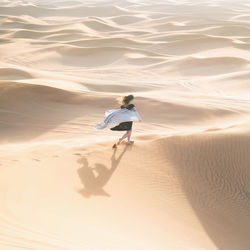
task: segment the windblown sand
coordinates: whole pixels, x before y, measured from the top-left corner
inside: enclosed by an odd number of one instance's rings
[[[28,249],[41,250],[67,249],[72,250],[250,250],[250,69],[250,1],[141,0],[94,1],[66,0],[27,1],[2,0],[0,6],[0,138],[1,147],[0,168],[0,250]],[[92,128],[104,119],[105,110],[119,107],[118,98],[131,93],[135,96],[134,102],[143,122],[134,124],[132,138],[135,142],[133,146],[123,144],[115,150],[111,146],[123,133],[108,130],[96,131]]]

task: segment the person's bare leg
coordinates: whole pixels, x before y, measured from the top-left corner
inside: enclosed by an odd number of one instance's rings
[[[127,136],[128,138],[128,131],[120,138],[119,139],[119,140],[117,144],[118,146],[120,144],[122,140],[124,140]]]
[[[131,144],[130,138],[132,133],[132,129],[126,132],[128,132],[128,137],[127,135],[128,139],[128,144]]]
[[[118,146],[124,138],[125,139],[127,136],[128,138],[128,131],[120,138],[119,138],[118,142],[113,145],[113,148],[117,148],[117,144]]]

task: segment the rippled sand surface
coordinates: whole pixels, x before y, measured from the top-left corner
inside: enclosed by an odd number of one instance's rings
[[[250,250],[250,172],[249,168],[250,134],[250,3],[246,1],[215,0],[211,1],[126,0],[82,1],[78,0],[26,1],[3,0],[0,4],[0,138],[1,147],[0,168],[0,250],[22,249],[51,250],[59,249],[82,250]],[[121,133],[108,130],[94,131],[92,127],[103,120],[105,110],[119,107],[118,99],[127,94],[135,95],[134,105],[142,118],[142,123],[134,123],[132,137],[135,142],[132,146],[123,144],[113,151],[112,146]]]

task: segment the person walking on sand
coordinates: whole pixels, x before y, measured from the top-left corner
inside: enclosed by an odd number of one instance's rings
[[[133,121],[141,121],[141,119],[138,113],[135,108],[135,104],[129,103],[134,99],[134,95],[123,96],[121,104],[120,109],[116,109],[108,110],[105,113],[106,117],[104,121],[104,123],[100,123],[98,124],[94,127],[96,130],[103,129],[107,126],[109,126],[111,131],[126,131],[126,133],[120,138],[119,138],[118,142],[113,145],[113,148],[116,148],[126,137],[127,139],[127,144],[131,144],[134,142],[130,140],[132,132]]]
[[[116,126],[110,129],[113,131],[126,131],[126,133],[120,138],[119,138],[118,142],[113,145],[113,148],[117,147],[122,141],[123,140],[127,137],[127,144],[130,144],[134,142],[130,140],[132,132],[132,129],[133,121],[125,121],[127,122],[122,122]],[[130,103],[134,98],[134,96],[132,95],[127,95],[129,96],[125,96],[122,98],[122,102],[120,108],[123,109],[125,108],[129,110],[135,110],[135,105],[131,103]]]

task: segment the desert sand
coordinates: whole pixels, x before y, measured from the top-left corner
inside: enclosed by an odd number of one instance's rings
[[[216,0],[105,0],[101,1],[59,0],[1,0],[0,7],[0,139],[1,146],[0,169],[0,250],[29,249],[44,250],[250,250],[250,127],[250,1]],[[119,108],[119,98],[129,94],[135,95],[134,104],[143,121],[134,123],[132,135],[133,145],[122,144],[115,150],[112,146],[123,133],[107,129],[99,131],[92,129],[96,124],[103,121],[105,110]]]

